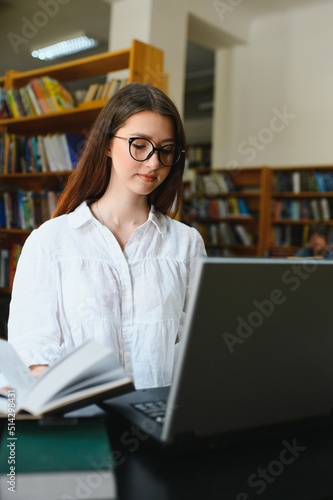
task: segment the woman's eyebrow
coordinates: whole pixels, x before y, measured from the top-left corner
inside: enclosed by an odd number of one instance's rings
[[[148,135],[139,132],[135,132],[128,135],[131,137],[139,137],[146,138],[150,140],[152,140],[152,137]],[[173,137],[169,138],[163,139],[160,141],[160,143],[165,142],[175,142],[175,138]]]

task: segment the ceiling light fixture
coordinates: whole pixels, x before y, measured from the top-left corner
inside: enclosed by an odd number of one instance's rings
[[[34,58],[38,58],[42,60],[50,60],[84,51],[95,47],[99,45],[98,41],[82,33],[81,35],[52,44],[41,48],[37,48],[32,51],[31,54]]]

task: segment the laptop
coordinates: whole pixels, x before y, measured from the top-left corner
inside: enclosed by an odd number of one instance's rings
[[[333,261],[248,258],[228,258],[206,257],[200,262],[191,294],[184,334],[176,364],[171,387],[138,390],[103,402],[104,410],[118,413],[137,426],[157,443],[185,447],[210,446],[267,435],[276,430],[301,428],[322,423],[332,424],[333,392]]]

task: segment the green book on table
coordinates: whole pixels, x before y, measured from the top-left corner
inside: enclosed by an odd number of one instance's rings
[[[15,424],[15,436],[10,436],[6,424],[1,437],[0,454],[0,500],[67,500],[85,498],[103,500],[112,500],[117,499],[117,490],[114,469],[114,462],[109,442],[105,423],[102,417],[80,418],[72,418],[33,420],[17,420]]]

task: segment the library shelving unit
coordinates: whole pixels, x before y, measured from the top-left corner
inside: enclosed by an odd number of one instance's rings
[[[295,167],[274,167],[270,169],[267,198],[269,202],[268,212],[269,218],[267,225],[265,247],[266,245],[268,255],[286,257],[293,255],[298,249],[306,244],[308,240],[308,232],[311,225],[316,224],[323,224],[327,227],[329,234],[329,240],[332,244],[333,226],[333,166],[299,166]]]
[[[264,235],[267,222],[267,214],[265,208],[267,204],[266,194],[269,176],[267,167],[246,168],[234,170],[220,169],[194,169],[192,178],[186,181],[184,187],[184,200],[182,214],[182,220],[186,223],[197,228],[203,237],[208,254],[214,256],[262,256],[265,251],[264,243],[265,243]]]
[[[166,91],[167,78],[164,72],[164,55],[162,50],[133,39],[131,47],[121,50],[106,52],[93,56],[81,58],[65,63],[45,67],[30,71],[21,72],[10,70],[0,80],[0,85],[7,89],[18,89],[27,85],[32,79],[42,77],[46,75],[61,82],[68,83],[83,80],[111,76],[113,72],[126,70],[128,82],[150,83]],[[104,99],[87,102],[79,103],[74,108],[40,115],[24,116],[17,118],[0,118],[0,133],[28,136],[32,136],[62,133],[75,133],[86,134],[99,113],[108,101]],[[0,190],[29,190],[35,193],[45,189],[61,190],[70,175],[70,171],[50,172],[12,173],[0,175]],[[31,230],[1,227],[0,232],[0,250],[5,249],[10,250],[14,244],[22,245]],[[0,293],[10,295],[10,288],[0,288]],[[0,272],[4,273],[3,265]]]

